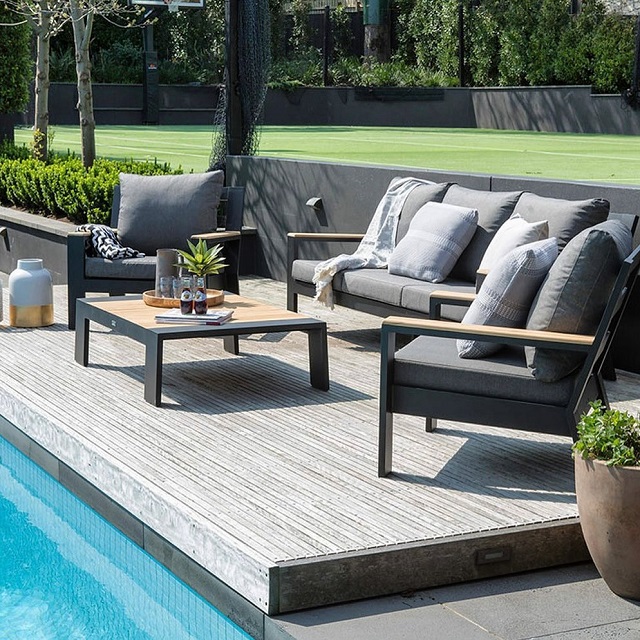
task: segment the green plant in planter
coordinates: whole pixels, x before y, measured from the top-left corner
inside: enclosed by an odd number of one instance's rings
[[[640,420],[628,412],[615,409],[606,409],[602,406],[602,402],[598,400],[590,404],[592,411],[582,416],[577,426],[579,438],[573,445],[574,452],[586,459],[596,459],[606,461],[607,466],[633,466],[640,465]]]
[[[220,255],[222,250],[222,245],[219,244],[209,248],[205,240],[201,239],[195,244],[188,240],[188,250],[178,250],[178,254],[182,257],[183,262],[175,266],[186,268],[191,273],[197,276],[203,277],[209,275],[218,273],[228,266],[224,261],[224,256]]]

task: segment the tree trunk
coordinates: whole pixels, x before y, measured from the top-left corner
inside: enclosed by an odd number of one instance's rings
[[[50,36],[49,32],[51,19],[49,13],[42,11],[40,15],[40,21],[36,29],[37,39],[37,51],[35,85],[35,107],[33,149],[35,157],[45,161],[48,156],[48,129],[49,119],[48,102],[50,83],[49,68]]]
[[[78,99],[77,106],[79,113],[81,132],[81,151],[83,166],[87,168],[91,167],[96,157],[95,136],[95,124],[93,108],[93,101],[91,79],[91,66],[89,54],[89,46],[94,16],[93,9],[89,6],[84,13],[76,0],[71,0],[70,4],[73,27],[76,63]]]

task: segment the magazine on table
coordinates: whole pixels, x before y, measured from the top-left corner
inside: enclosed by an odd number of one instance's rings
[[[208,309],[205,314],[182,314],[178,307],[156,315],[155,320],[159,323],[181,323],[202,324],[217,325],[222,324],[230,320],[233,314],[233,310],[227,309]]]

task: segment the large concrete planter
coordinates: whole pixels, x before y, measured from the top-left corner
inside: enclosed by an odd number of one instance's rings
[[[609,467],[601,460],[586,460],[576,455],[575,462],[576,492],[579,515],[584,538],[595,565],[611,591],[622,597],[640,600],[640,467]]]

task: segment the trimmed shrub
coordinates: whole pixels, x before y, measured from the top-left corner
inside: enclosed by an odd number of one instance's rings
[[[172,174],[182,173],[181,169],[171,170],[169,165],[148,162],[97,160],[90,169],[84,169],[80,158],[73,156],[61,156],[52,154],[48,162],[24,157],[21,151],[11,151],[5,145],[0,150],[0,203],[25,209],[33,213],[59,218],[66,218],[77,224],[91,223],[108,224],[114,187],[118,182],[120,172],[147,175]]]

